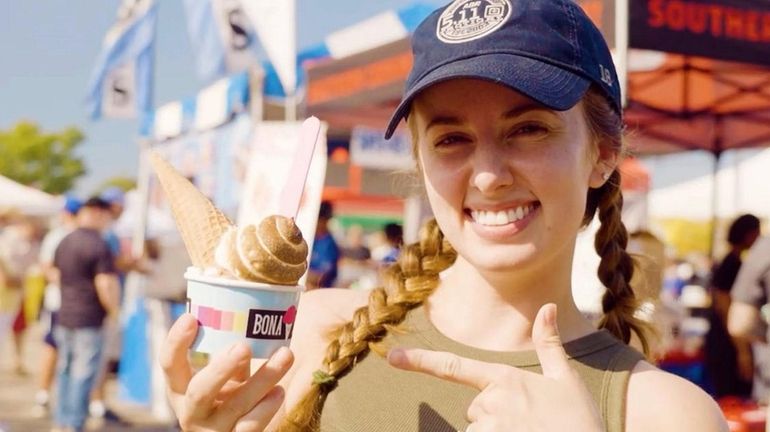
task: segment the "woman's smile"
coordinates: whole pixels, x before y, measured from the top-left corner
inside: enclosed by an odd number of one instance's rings
[[[540,203],[536,201],[529,202],[516,205],[505,205],[494,208],[485,207],[465,209],[466,220],[470,223],[473,230],[476,234],[485,239],[494,241],[504,240],[513,236],[525,230],[526,228],[538,215],[540,207]]]

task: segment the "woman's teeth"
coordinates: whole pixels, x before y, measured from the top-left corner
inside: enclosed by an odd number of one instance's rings
[[[481,225],[492,226],[500,226],[521,220],[529,214],[535,207],[534,205],[528,205],[524,206],[520,206],[514,209],[510,209],[501,211],[480,211],[472,210],[470,213],[473,220]]]

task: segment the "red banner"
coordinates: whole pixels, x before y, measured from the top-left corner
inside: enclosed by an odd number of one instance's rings
[[[701,56],[717,59],[770,65],[770,2],[753,0],[632,0],[630,4],[630,45],[635,48],[639,48]]]

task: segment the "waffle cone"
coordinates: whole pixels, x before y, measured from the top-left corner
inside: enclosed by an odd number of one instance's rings
[[[157,175],[163,189],[170,204],[173,216],[193,265],[203,269],[214,265],[214,252],[222,234],[234,224],[204,195],[188,180],[183,176],[157,153],[153,151],[149,155],[150,162]]]

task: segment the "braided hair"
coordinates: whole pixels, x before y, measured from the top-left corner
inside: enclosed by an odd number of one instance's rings
[[[384,337],[389,329],[403,321],[408,311],[420,305],[435,290],[439,282],[439,273],[449,267],[456,260],[456,253],[445,239],[435,220],[430,220],[421,231],[419,241],[406,247],[402,250],[396,263],[389,267],[384,274],[384,286],[372,291],[367,305],[356,310],[351,321],[344,324],[334,331],[324,357],[322,369],[315,371],[310,389],[287,416],[280,427],[280,431],[312,431],[318,429],[321,411],[327,394],[336,386],[337,380],[349,372],[358,359],[370,350],[379,351],[377,345]]]
[[[589,224],[597,212],[601,224],[595,238],[595,248],[601,259],[597,272],[599,279],[606,288],[602,301],[603,316],[599,323],[599,328],[606,329],[626,344],[630,342],[633,332],[641,343],[644,353],[649,355],[649,344],[648,339],[649,325],[634,315],[639,305],[630,283],[635,269],[635,261],[627,251],[628,233],[621,219],[623,198],[620,187],[622,175],[616,168],[600,188],[589,190],[586,209],[583,220],[583,225]],[[605,97],[597,89],[591,88],[583,99],[584,114],[593,137],[599,144],[600,150],[606,150],[622,155],[624,151],[622,119],[611,107]]]

